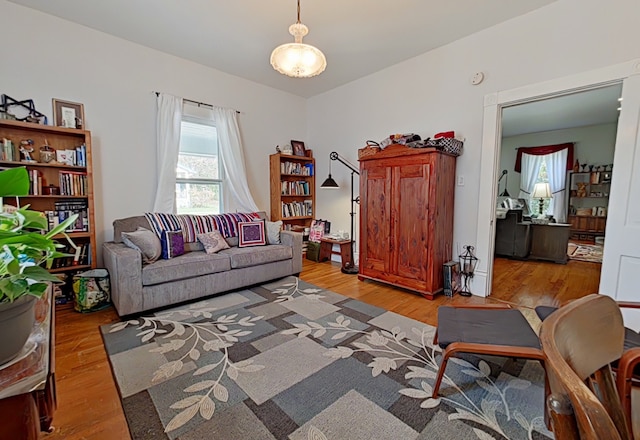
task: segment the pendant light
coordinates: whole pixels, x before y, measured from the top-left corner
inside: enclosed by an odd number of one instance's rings
[[[307,44],[302,43],[302,38],[308,34],[309,30],[300,20],[300,0],[297,0],[297,22],[293,24],[289,27],[289,32],[294,38],[295,43],[287,43],[279,46],[274,49],[271,55],[270,60],[272,67],[277,71],[287,76],[299,78],[306,78],[315,76],[323,72],[326,67],[326,59],[323,53],[315,47]]]

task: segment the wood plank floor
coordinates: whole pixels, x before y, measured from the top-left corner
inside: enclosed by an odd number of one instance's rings
[[[444,304],[465,303],[508,302],[520,307],[535,328],[540,327],[532,308],[539,304],[554,305],[598,291],[600,264],[572,261],[565,265],[496,259],[493,294],[488,298],[471,297],[465,298],[457,295],[453,298],[439,296],[431,302],[420,296],[370,281],[360,282],[355,275],[343,275],[337,263],[315,263],[305,259],[301,278],[310,283],[409,317],[433,325],[437,324],[437,307]],[[53,419],[54,433],[44,435],[46,439],[81,440],[118,440],[130,438],[122,409],[98,327],[119,320],[113,308],[87,314],[76,313],[70,306],[58,306],[56,318],[56,379],[58,399],[58,408]]]

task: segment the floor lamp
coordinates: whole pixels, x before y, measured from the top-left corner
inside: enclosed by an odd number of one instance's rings
[[[508,180],[508,172],[505,168],[505,170],[503,170],[501,175],[498,181],[498,187],[503,177],[505,178],[505,187],[504,191],[499,195],[502,197],[510,197],[510,195],[508,191],[507,192]]]
[[[355,222],[355,213],[354,204],[358,204],[360,199],[359,196],[354,198],[354,174],[360,174],[358,168],[339,155],[337,152],[330,152],[329,175],[327,179],[322,183],[321,188],[330,189],[337,189],[340,187],[331,175],[331,161],[338,161],[347,167],[351,172],[351,209],[350,213],[351,219],[351,228],[350,237],[351,255],[352,261],[354,253],[353,250]],[[346,274],[358,274],[359,270],[358,266],[355,265],[354,261],[343,262],[341,271]]]

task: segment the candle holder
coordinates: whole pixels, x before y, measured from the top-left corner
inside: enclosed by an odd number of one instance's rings
[[[465,252],[459,256],[460,262],[460,267],[461,273],[463,277],[463,287],[459,294],[467,297],[472,295],[469,286],[470,279],[472,279],[474,275],[475,268],[479,259],[473,254],[474,248],[473,246],[468,245],[464,246]]]

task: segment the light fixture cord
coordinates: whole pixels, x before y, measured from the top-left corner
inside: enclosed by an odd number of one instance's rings
[[[297,0],[297,23],[299,24],[301,23],[300,18],[300,0]]]

